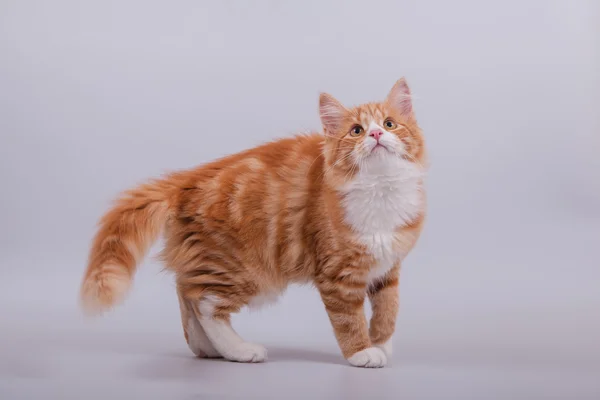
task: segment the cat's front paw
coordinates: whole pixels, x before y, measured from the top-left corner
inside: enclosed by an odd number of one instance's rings
[[[370,347],[356,353],[348,358],[348,362],[352,365],[357,367],[374,368],[379,368],[384,367],[387,363],[387,359],[386,355],[383,350],[377,347]]]

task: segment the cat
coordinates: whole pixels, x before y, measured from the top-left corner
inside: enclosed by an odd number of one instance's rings
[[[401,263],[420,237],[426,212],[424,183],[426,152],[422,132],[416,121],[410,90],[405,79],[401,78],[395,84],[384,101],[347,108],[329,94],[320,93],[319,109],[323,132],[280,139],[191,169],[167,174],[125,192],[102,218],[91,248],[88,265],[81,287],[81,304],[88,313],[99,314],[122,302],[130,286],[136,268],[153,242],[163,233],[165,245],[160,257],[167,269],[175,274],[184,336],[190,348],[198,357],[217,358],[240,362],[261,362],[266,360],[267,350],[261,345],[244,341],[231,326],[230,315],[245,307],[257,307],[276,300],[290,283],[312,283],[320,294],[342,353],[349,364],[359,367],[384,367],[392,354],[392,341],[399,304],[398,280]],[[363,305],[368,297],[373,311],[370,325],[366,320]]]

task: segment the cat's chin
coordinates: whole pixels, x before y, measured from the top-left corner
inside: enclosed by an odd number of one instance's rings
[[[369,153],[369,156],[380,156],[388,154],[392,154],[392,152],[386,145],[379,143],[372,147]]]
[[[414,174],[416,173],[415,169],[416,165],[409,160],[396,153],[388,151],[378,151],[379,154],[375,154],[365,157],[359,166],[361,174],[373,175],[373,179],[377,179],[382,176]]]
[[[382,166],[388,164],[393,163],[397,156],[391,151],[389,149],[382,146],[377,146],[372,149],[364,158],[365,162],[373,166]]]
[[[377,146],[372,149],[369,154],[365,157],[365,161],[374,166],[376,165],[380,166],[391,165],[397,164],[402,158],[392,150],[386,147],[382,146]]]

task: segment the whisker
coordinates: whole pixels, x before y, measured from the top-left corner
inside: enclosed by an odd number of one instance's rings
[[[412,162],[416,164],[422,169],[424,169],[424,166],[413,156],[407,153],[403,155],[407,157],[412,161]]]
[[[323,172],[319,175],[319,178],[327,173],[340,163],[345,161],[354,154],[351,152],[338,160],[333,164],[327,168],[325,168]]]

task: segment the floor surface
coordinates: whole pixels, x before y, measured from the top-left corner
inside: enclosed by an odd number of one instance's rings
[[[141,268],[126,304],[99,319],[86,320],[77,309],[77,293],[83,267],[73,260],[59,262],[21,255],[3,259],[0,274],[0,400],[36,399],[280,399],[287,398],[310,399],[527,399],[600,400],[600,360],[597,281],[579,277],[553,280],[531,286],[540,278],[526,260],[510,267],[523,271],[517,279],[508,279],[497,266],[488,263],[480,276],[471,272],[468,280],[451,278],[463,267],[475,272],[476,259],[462,264],[446,258],[447,266],[421,253],[411,264],[425,267],[405,269],[401,282],[401,311],[394,343],[394,357],[384,369],[360,369],[349,366],[341,356],[317,293],[311,287],[291,287],[276,305],[257,312],[244,312],[234,317],[233,324],[245,339],[263,344],[269,349],[269,361],[263,364],[242,364],[195,358],[185,345],[172,278],[150,260]],[[544,267],[548,274],[558,270],[549,263]],[[589,269],[592,278],[596,269]]]

